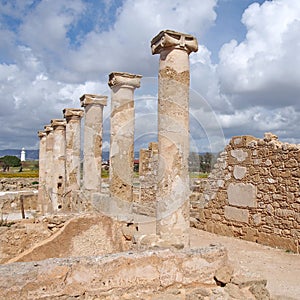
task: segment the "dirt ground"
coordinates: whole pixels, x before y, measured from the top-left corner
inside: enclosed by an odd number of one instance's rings
[[[234,265],[236,270],[241,270],[245,273],[257,275],[268,280],[267,287],[271,294],[272,299],[281,300],[300,299],[300,255],[287,252],[281,249],[277,249],[246,241],[229,237],[221,236],[193,228],[191,228],[191,246],[194,248],[212,244],[223,244],[228,250],[229,259]]]

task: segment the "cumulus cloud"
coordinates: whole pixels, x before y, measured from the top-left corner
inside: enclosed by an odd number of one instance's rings
[[[242,21],[248,30],[245,40],[240,43],[233,40],[223,46],[219,54],[220,60],[217,71],[219,75],[220,93],[224,95],[233,107],[230,114],[221,115],[222,124],[227,128],[232,128],[240,125],[243,131],[253,132],[270,131],[280,134],[283,139],[294,136],[300,138],[299,132],[293,130],[295,121],[299,120],[300,92],[300,61],[299,57],[300,45],[298,35],[300,31],[300,2],[296,0],[274,0],[265,2],[261,5],[255,3],[249,6],[243,14]]]
[[[1,1],[0,6],[0,35],[2,40],[0,66],[0,97],[4,99],[0,115],[1,148],[19,147],[34,148],[38,142],[36,131],[40,129],[52,119],[62,117],[61,110],[65,107],[79,107],[78,99],[83,93],[110,94],[107,84],[107,75],[113,71],[123,71],[142,74],[145,78],[157,75],[158,57],[151,56],[150,41],[160,30],[169,28],[201,35],[214,21],[216,17],[214,10],[217,0],[204,0],[200,7],[197,0],[179,1],[175,2],[170,0],[162,1],[131,0],[123,1],[104,1],[100,3],[78,0],[55,0],[50,1],[16,0],[12,1]],[[146,112],[137,112],[138,118]],[[109,115],[109,105],[104,113]]]
[[[24,147],[36,148],[39,141],[35,133],[53,118],[61,117],[63,107],[79,107],[79,97],[85,93],[111,95],[107,83],[107,75],[113,71],[123,71],[143,75],[142,86],[136,92],[136,129],[140,142],[145,148],[147,131],[151,140],[156,129],[156,112],[157,86],[151,78],[156,77],[158,68],[158,56],[151,56],[150,41],[160,30],[171,29],[195,35],[199,41],[199,51],[190,55],[191,63],[191,125],[192,139],[208,150],[207,143],[214,149],[223,145],[222,129],[226,138],[240,134],[262,135],[264,131],[273,131],[283,139],[300,140],[300,135],[295,125],[300,121],[300,60],[299,55],[300,5],[298,0],[280,0],[266,1],[261,5],[254,3],[245,10],[241,20],[247,31],[245,39],[240,42],[233,40],[223,45],[219,53],[219,63],[212,63],[210,51],[201,42],[217,18],[215,10],[219,0],[189,0],[183,1],[163,0],[123,0],[88,1],[78,0],[15,0],[0,2],[0,95],[1,99],[0,122],[0,148]],[[109,127],[109,102],[105,112],[106,146]],[[152,120],[145,124],[145,115]]]

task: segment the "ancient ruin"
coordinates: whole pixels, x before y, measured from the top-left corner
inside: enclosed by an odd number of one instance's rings
[[[115,198],[120,201],[131,202],[133,201],[133,175],[134,153],[134,122],[135,118],[134,111],[134,90],[140,87],[140,81],[142,76],[126,73],[114,72],[109,75],[109,80],[108,84],[112,90],[111,97],[111,109],[110,122],[111,126],[110,131],[110,196]]]
[[[83,184],[82,188],[85,193],[90,194],[94,192],[101,192],[101,175],[102,155],[102,151],[103,109],[107,102],[107,96],[96,95],[88,94],[84,94],[80,99],[81,106],[85,108],[84,121],[84,147],[83,152],[84,156],[83,169]]]
[[[157,234],[164,240],[179,247],[188,247],[189,243],[189,196],[190,192],[189,187],[188,161],[189,149],[189,89],[190,81],[189,54],[198,50],[197,40],[192,36],[172,31],[167,30],[159,33],[151,42],[152,54],[160,54],[159,71],[158,106],[158,145],[159,159],[157,201],[156,217],[157,219]]]
[[[38,199],[38,211],[40,211],[44,216],[45,210],[45,205],[46,199],[45,199],[47,194],[46,191],[46,159],[47,161],[46,152],[46,141],[47,135],[45,131],[38,131],[38,135],[40,139],[39,148],[39,178]],[[47,212],[47,207],[46,210]]]
[[[237,237],[275,247],[279,247],[299,253],[300,245],[300,237],[299,226],[300,222],[299,183],[300,146],[280,142],[277,136],[267,132],[262,140],[251,136],[241,136],[233,137],[226,148],[221,154],[215,167],[210,175],[202,193],[199,197],[193,199],[192,203],[194,207],[192,215],[193,219],[193,226],[215,233]]]
[[[191,231],[190,226],[221,234],[234,236],[299,252],[299,179],[300,147],[279,142],[276,136],[267,133],[263,139],[246,136],[234,137],[219,158],[208,179],[190,184],[195,188],[191,195],[188,165],[189,147],[189,92],[190,78],[189,55],[198,50],[197,39],[190,35],[165,29],[151,40],[152,54],[159,54],[158,119],[158,142],[150,143],[148,149],[140,149],[139,185],[135,192],[133,188],[134,134],[134,90],[140,87],[142,76],[123,72],[114,72],[109,75],[108,83],[111,89],[110,168],[109,187],[107,192],[102,187],[101,169],[102,163],[103,113],[108,97],[103,95],[85,94],[80,98],[80,104],[85,109],[69,108],[63,109],[64,119],[54,119],[38,133],[40,140],[39,181],[38,196],[24,193],[22,197],[26,209],[36,211],[34,217],[16,225],[13,231],[8,228],[1,229],[0,265],[0,298],[11,299],[18,297],[22,299],[159,299],[214,299],[271,299],[264,279],[250,277],[239,270],[234,269],[228,259],[227,249],[220,245],[211,245],[201,248],[190,242]],[[19,208],[21,196],[6,195],[0,207],[2,214]],[[82,148],[80,142],[82,117],[84,139]],[[83,154],[83,168],[81,176],[81,150]]]
[[[78,194],[81,185],[80,180],[80,158],[81,152],[80,154],[81,146],[80,148],[81,138],[81,120],[83,116],[84,111],[80,109],[71,109],[67,108],[62,111],[66,120],[66,149],[65,147],[66,159],[65,165],[66,171],[66,184],[65,191],[66,195],[65,208],[67,210],[71,210],[72,203],[74,202],[74,195]]]
[[[64,119],[51,119],[51,125],[53,129],[53,159],[51,171],[52,171],[52,189],[51,196],[52,208],[54,212],[59,210],[63,208],[65,203],[65,199],[64,195],[65,191],[66,171],[65,166],[66,157],[65,148],[66,142],[65,138],[66,122]]]

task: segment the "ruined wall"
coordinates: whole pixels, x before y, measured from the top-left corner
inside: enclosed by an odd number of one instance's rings
[[[299,253],[300,233],[300,150],[300,146],[280,142],[276,136],[270,133],[266,133],[264,139],[260,139],[250,136],[233,137],[228,145],[220,155],[214,169],[210,175],[206,186],[201,197],[192,197],[192,226],[215,233],[236,237],[294,251]]]
[[[28,191],[0,192],[0,220],[11,219],[22,219],[21,206],[23,202],[23,205],[26,218],[27,217],[32,217],[35,213],[37,209],[37,203],[38,193],[38,190]]]
[[[38,178],[1,178],[0,181],[0,191],[11,191],[30,190],[37,190],[38,188],[38,183],[37,185]]]
[[[0,266],[0,299],[122,299],[206,299],[270,299],[265,280],[241,279],[241,275],[232,274],[233,268],[228,264],[227,253],[224,248],[215,246],[200,249],[173,252],[167,249],[163,250],[152,250],[140,252],[133,251],[101,256],[50,259],[38,262],[18,263]]]
[[[42,219],[43,223],[47,224],[48,230],[52,234],[47,238],[41,239],[29,248],[23,249],[20,254],[7,261],[9,263],[15,262],[38,261],[56,257],[66,257],[89,256],[107,254],[130,250],[133,245],[133,235],[136,231],[135,226],[122,222],[115,221],[108,217],[98,214],[82,214],[72,218],[65,222],[59,222],[61,218],[46,217]],[[11,246],[11,240],[7,239],[1,246],[0,251],[7,243],[7,247]],[[66,215],[65,220],[70,216]]]
[[[148,149],[141,149],[139,157],[139,196],[137,200],[134,204],[134,212],[145,215],[150,216],[156,216],[156,197],[157,187],[158,165],[158,144],[152,141],[149,145]]]

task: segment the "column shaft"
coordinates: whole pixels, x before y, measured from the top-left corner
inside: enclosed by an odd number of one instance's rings
[[[46,141],[47,135],[45,131],[39,131],[38,134],[40,140],[39,145],[39,177],[38,198],[38,210],[43,216],[45,213],[46,193]]]
[[[84,111],[81,109],[69,108],[63,109],[63,113],[67,123],[66,124],[66,189],[65,187],[66,195],[66,205],[68,210],[71,210],[74,205],[72,197],[76,191],[78,192],[80,188],[80,155],[81,149],[80,145],[81,141],[81,118],[83,117]]]
[[[45,166],[46,170],[45,172],[46,176],[45,185],[45,201],[44,212],[45,214],[54,212],[53,211],[52,199],[53,181],[53,172],[54,174],[53,167],[53,128],[49,125],[45,125],[44,127],[46,134],[46,161]]]
[[[50,121],[53,128],[53,179],[52,186],[53,184],[52,196],[52,203],[54,211],[62,210],[66,210],[65,199],[65,183],[66,177],[65,158],[66,136],[65,137],[66,131],[66,121],[63,119],[55,119]]]
[[[107,97],[98,95],[85,94],[80,98],[81,106],[85,108],[84,129],[84,151],[83,174],[83,188],[86,193],[93,193],[101,191],[101,178],[102,156],[102,146],[103,124],[103,108],[107,103]]]
[[[192,51],[197,51],[198,47],[196,39],[189,35],[167,30],[159,33],[151,42],[152,50],[152,54],[160,54],[159,73],[158,110],[158,131],[159,165],[159,177],[157,201],[157,232],[162,239],[178,247],[189,247],[189,181],[188,166],[189,144],[189,84],[190,80],[189,67],[189,53]]]
[[[109,81],[108,83],[112,91],[111,96],[111,119],[110,152],[110,195],[120,201],[133,202],[133,178],[134,156],[134,89],[140,87],[140,82],[141,76],[127,73],[114,72],[109,75]]]

